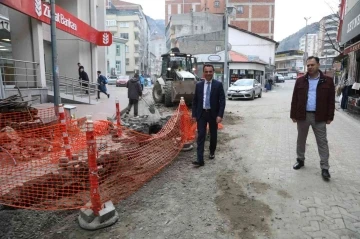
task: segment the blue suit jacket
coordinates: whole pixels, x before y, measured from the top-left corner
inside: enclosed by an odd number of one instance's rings
[[[223,118],[226,103],[224,91],[222,83],[216,80],[212,80],[211,89],[210,99],[211,115],[215,120],[219,115],[219,117]],[[204,89],[205,80],[202,81],[196,84],[195,94],[193,99],[192,110],[192,117],[197,119],[198,120],[201,116],[203,111]]]

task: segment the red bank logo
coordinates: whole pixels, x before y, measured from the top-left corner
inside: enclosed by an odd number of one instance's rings
[[[38,17],[41,17],[42,15],[42,1],[40,0],[35,0],[35,11]]]
[[[106,33],[103,33],[103,43],[104,45],[108,45],[110,41],[110,37],[108,33],[104,32]]]

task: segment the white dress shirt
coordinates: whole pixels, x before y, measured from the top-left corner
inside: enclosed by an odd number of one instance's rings
[[[208,84],[206,83],[208,82],[205,78],[204,82],[204,86],[203,101],[203,109],[206,109],[206,96]],[[210,80],[210,94],[211,92],[212,80]]]

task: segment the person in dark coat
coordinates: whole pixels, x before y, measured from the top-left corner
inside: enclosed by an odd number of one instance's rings
[[[97,99],[100,99],[100,93],[104,93],[109,99],[110,95],[110,94],[107,93],[107,87],[106,89],[107,80],[105,76],[101,75],[101,71],[97,71],[98,76],[97,83],[99,84],[98,87],[98,92],[97,96],[98,95]]]
[[[297,143],[297,161],[293,167],[296,171],[305,166],[305,156],[306,144],[309,128],[311,126],[315,135],[316,141],[318,148],[320,159],[321,174],[323,178],[328,179],[331,177],[329,171],[329,147],[327,137],[327,125],[330,125],[334,119],[335,109],[335,88],[333,79],[323,74],[323,72],[319,70],[320,66],[318,57],[311,56],[307,60],[307,74],[298,78],[296,81],[294,88],[291,105],[290,117],[294,123],[297,123],[298,134]]]
[[[82,66],[81,63],[76,64],[78,65],[78,69],[79,79],[81,79],[81,74],[80,67]]]
[[[217,143],[217,136],[218,124],[221,123],[224,113],[226,102],[224,91],[222,83],[214,79],[214,66],[210,64],[205,64],[203,68],[203,72],[205,80],[197,83],[195,88],[195,92],[192,105],[192,116],[195,121],[196,119],[198,135],[197,140],[197,160],[192,163],[198,167],[204,166],[204,149],[206,134],[207,125],[209,125],[210,137],[210,144],[209,151],[210,149],[209,159],[215,159],[215,154]]]
[[[128,92],[129,104],[127,108],[126,114],[128,115],[130,112],[133,105],[134,105],[134,116],[137,117],[138,115],[138,104],[139,100],[142,95],[142,88],[139,79],[139,75],[136,73],[133,78],[128,81],[126,87],[128,88]]]
[[[87,73],[84,71],[84,67],[82,66],[81,65],[79,69],[80,71],[80,80],[87,82],[89,82],[89,78]],[[79,83],[83,86],[82,87],[86,89],[85,92],[85,94],[89,94],[88,88],[86,87],[88,87],[88,83],[81,82]]]

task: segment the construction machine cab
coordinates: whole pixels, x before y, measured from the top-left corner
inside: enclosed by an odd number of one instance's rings
[[[156,103],[165,103],[166,106],[170,106],[180,101],[180,98],[183,97],[188,104],[191,101],[195,90],[195,84],[200,79],[196,75],[196,58],[189,54],[179,52],[178,48],[173,48],[171,52],[162,55],[162,68],[161,77],[156,80],[153,89],[153,98]]]

